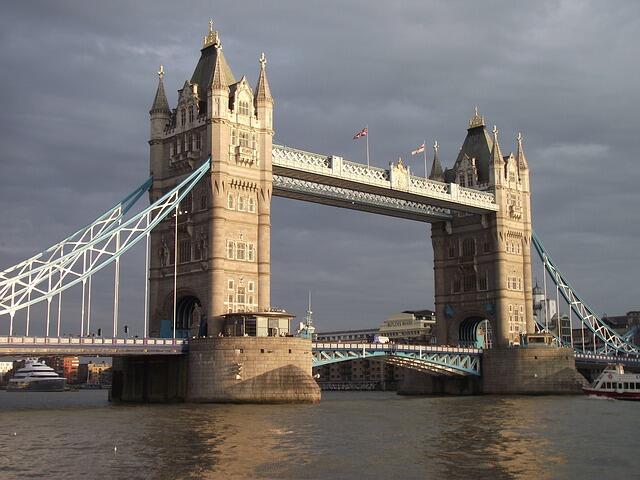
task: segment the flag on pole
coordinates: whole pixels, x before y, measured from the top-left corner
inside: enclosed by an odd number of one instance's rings
[[[362,137],[366,137],[368,134],[368,128],[366,127],[354,135],[353,139],[355,140],[360,138]]]
[[[423,143],[416,149],[411,152],[411,155],[416,155],[416,154],[425,152],[425,143]]]

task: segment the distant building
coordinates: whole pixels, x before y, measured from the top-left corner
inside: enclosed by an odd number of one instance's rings
[[[435,312],[428,310],[417,310],[413,311],[405,311],[391,315],[384,321],[378,330],[380,335],[388,337],[391,341],[402,341],[412,343],[429,343],[436,340],[433,335],[433,330],[436,323],[436,317]]]
[[[397,388],[398,383],[402,380],[405,370],[401,367],[389,364],[383,361],[378,361],[366,359],[356,359],[350,361],[340,362],[313,368],[314,375],[318,375],[317,380],[320,385],[323,389],[341,389],[341,386],[347,389],[358,389],[362,387],[367,389],[386,390],[392,390]]]
[[[79,364],[77,373],[78,383],[84,383],[96,385],[103,385],[111,383],[111,369],[112,365],[106,362],[90,362],[86,364]]]
[[[321,342],[341,342],[345,343],[352,342],[371,342],[375,335],[379,334],[379,330],[376,328],[370,328],[366,329],[342,330],[336,331],[332,331],[317,333],[314,340]]]
[[[63,363],[63,375],[67,380],[68,383],[73,384],[78,382],[79,357],[75,356],[65,356]]]
[[[5,382],[5,377],[8,377],[13,368],[14,363],[11,361],[0,361],[0,384],[5,384],[8,379],[9,378],[7,378]]]

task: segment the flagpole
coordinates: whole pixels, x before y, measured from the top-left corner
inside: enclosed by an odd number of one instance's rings
[[[423,145],[424,146],[423,151],[424,158],[425,174],[425,178],[426,180],[428,176],[427,169],[427,163],[426,144],[426,140],[424,140]]]
[[[368,137],[369,139],[368,125],[366,125],[366,132],[367,134],[365,135],[366,139],[366,150],[367,164],[368,168],[370,168],[369,149],[369,144]]]

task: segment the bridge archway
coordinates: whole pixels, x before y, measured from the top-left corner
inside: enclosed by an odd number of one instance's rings
[[[201,329],[201,319],[202,309],[200,300],[195,295],[186,295],[179,298],[176,304],[176,337],[183,338],[199,334]]]
[[[459,341],[460,345],[464,346],[480,348],[491,348],[493,343],[493,335],[491,323],[486,317],[476,315],[467,317],[460,323],[459,330]]]

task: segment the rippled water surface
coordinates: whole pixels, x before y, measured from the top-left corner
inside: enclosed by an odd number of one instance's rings
[[[105,391],[50,393],[11,393],[0,391],[0,478],[87,478],[164,479],[187,478],[397,478],[401,479],[604,478],[638,478],[640,470],[640,404],[581,397],[401,397],[389,392],[325,392],[320,405],[110,405]]]

